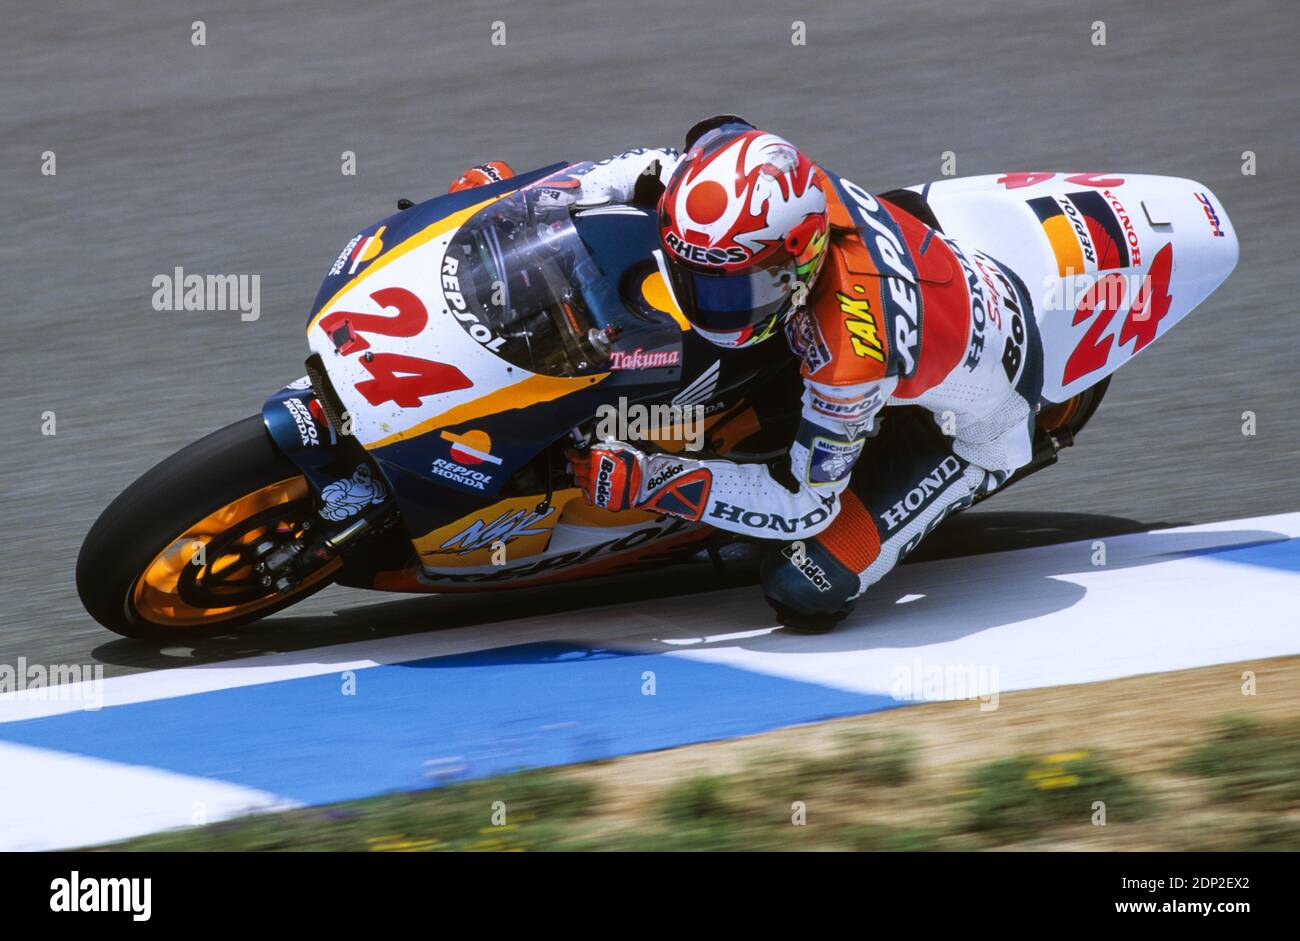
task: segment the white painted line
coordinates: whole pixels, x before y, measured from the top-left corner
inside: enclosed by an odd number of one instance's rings
[[[742,644],[697,645],[674,655],[862,693],[893,696],[901,700],[970,698],[959,682],[937,694],[915,689],[918,674],[985,675],[999,692],[1091,682],[1300,653],[1300,573],[1181,553],[1204,548],[1204,533],[1237,534],[1237,542],[1255,542],[1271,533],[1294,534],[1294,520],[1248,521],[1105,539],[1106,565],[1094,567],[1091,541],[997,555],[970,557],[901,568],[865,599],[833,634],[807,638],[778,633]],[[898,599],[922,595],[900,607]]]
[[[301,805],[255,789],[159,770],[0,742],[0,767],[7,771],[0,779],[0,808],[4,808],[4,825],[0,830],[0,851],[30,851],[98,844],[178,827],[194,826],[196,820],[213,822],[247,813],[290,809]]]
[[[642,605],[617,605],[441,631],[115,677],[102,681],[105,708],[533,642],[567,641],[683,655],[724,659],[729,649],[735,666],[857,690],[881,691],[879,675],[861,679],[867,662],[848,655],[892,647],[894,657],[917,652],[1003,663],[1003,689],[1075,682],[1261,656],[1300,652],[1293,619],[1282,637],[1275,623],[1280,610],[1289,613],[1300,595],[1295,574],[1174,555],[1185,552],[1300,536],[1300,512],[1106,537],[1107,565],[1092,566],[1093,540],[903,566],[865,596],[844,628],[820,638],[773,631],[776,621],[755,587],[655,600],[652,614]],[[74,691],[72,700],[25,701],[14,694],[0,694],[0,723],[81,711]],[[1240,643],[1205,619],[1230,597]],[[1229,582],[1241,587],[1232,595],[1224,589]]]

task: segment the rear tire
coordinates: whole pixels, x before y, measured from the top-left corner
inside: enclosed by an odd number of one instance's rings
[[[253,416],[220,430],[182,449],[140,477],[111,503],[88,532],[76,564],[76,586],[84,607],[100,624],[124,636],[152,640],[181,640],[222,634],[302,600],[332,582],[341,564],[333,559],[284,592],[263,586],[247,560],[256,544],[292,537],[296,521],[312,519],[311,496],[299,469],[274,447],[260,416]]]
[[[1028,476],[1056,463],[1058,450],[1049,440],[1049,435],[1068,435],[1065,446],[1072,446],[1075,438],[1096,412],[1109,386],[1112,376],[1107,376],[1097,384],[1079,393],[1063,403],[1050,405],[1040,410],[1035,420],[1034,455],[1029,464],[1019,468],[998,490],[978,496],[972,505],[977,505],[990,497],[1003,493],[1007,488]]]
[[[1107,376],[1097,384],[1084,390],[1064,403],[1044,408],[1039,414],[1037,424],[1040,432],[1051,431],[1062,429],[1069,431],[1072,437],[1077,435],[1095,413],[1108,389],[1113,376]]]

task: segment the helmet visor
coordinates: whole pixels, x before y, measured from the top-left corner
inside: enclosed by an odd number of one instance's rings
[[[707,273],[670,262],[667,266],[676,298],[688,320],[706,330],[717,333],[735,332],[763,323],[785,312],[791,302],[795,278],[794,264],[732,273]]]

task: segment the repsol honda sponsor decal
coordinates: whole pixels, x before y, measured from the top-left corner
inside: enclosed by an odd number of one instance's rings
[[[1097,270],[1097,255],[1086,221],[1077,206],[1068,199],[1051,196],[1045,196],[1029,200],[1028,205],[1035,215],[1047,238],[1058,265],[1058,276],[1063,277]]]
[[[915,372],[919,355],[923,310],[917,270],[898,225],[876,199],[859,186],[845,179],[831,175],[847,207],[856,218],[860,235],[882,277],[881,296],[885,305],[886,334],[893,341],[890,354],[903,378],[909,377]]]
[[[432,463],[430,470],[431,474],[475,490],[484,491],[494,482],[492,475],[459,464],[443,458],[436,458]]]
[[[363,235],[358,234],[351,239],[339,254],[329,270],[328,276],[336,276],[342,272],[345,266],[364,237]]]
[[[441,438],[451,443],[449,458],[434,458],[430,470],[431,474],[477,491],[485,491],[495,480],[495,467],[502,465],[502,459],[493,454],[491,438],[487,433],[479,430],[470,430],[461,433],[446,431],[441,432]]]
[[[887,532],[892,532],[932,502],[935,494],[942,490],[947,483],[960,475],[962,471],[962,462],[957,457],[949,455],[933,469],[899,500],[880,514]]]
[[[1084,227],[1095,253],[1095,263],[1089,268],[1085,260],[1081,269],[1074,272],[1113,270],[1141,264],[1141,254],[1137,236],[1127,213],[1117,197],[1110,190],[1069,192],[1060,204],[1070,203],[1083,218]]]
[[[477,465],[484,464],[501,465],[503,460],[492,453],[492,441],[490,435],[480,430],[469,430],[462,433],[443,431],[440,437],[451,443],[450,456],[456,461],[466,465]]]
[[[873,414],[879,409],[882,403],[882,391],[877,387],[867,394],[845,399],[826,396],[813,389],[808,390],[808,402],[811,410],[819,415],[852,425],[859,422]]]
[[[1124,241],[1129,250],[1129,264],[1133,266],[1141,266],[1142,260],[1139,240],[1131,220],[1121,201],[1110,189],[1103,190],[1103,195],[1112,208],[1121,226]]]
[[[330,268],[329,275],[336,276],[346,269],[349,276],[356,274],[360,266],[372,260],[382,253],[384,247],[383,236],[387,226],[380,226],[371,236],[357,235],[348,243]]]
[[[320,442],[319,432],[314,418],[311,414],[309,409],[299,398],[293,397],[283,400],[284,405],[294,421],[301,439],[301,443],[305,446],[318,446]]]
[[[461,288],[458,276],[459,261],[448,253],[444,257],[441,270],[441,283],[444,295],[454,317],[474,340],[494,352],[498,352],[505,343],[507,338],[496,336],[488,326],[483,323],[479,316],[469,309]]]

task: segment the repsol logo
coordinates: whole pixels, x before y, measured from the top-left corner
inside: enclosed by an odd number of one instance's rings
[[[951,455],[946,458],[925,477],[900,500],[881,514],[887,530],[891,532],[929,502],[930,498],[948,482],[961,472],[961,463],[959,459]]]
[[[711,507],[709,518],[726,520],[733,523],[742,525],[752,530],[769,530],[782,533],[792,534],[816,525],[829,518],[830,512],[829,508],[819,507],[800,517],[787,517],[750,510],[719,501]]]
[[[893,301],[894,348],[902,360],[903,376],[910,376],[915,370],[919,352],[920,300],[917,288],[918,279],[907,250],[892,229],[879,219],[877,215],[885,215],[877,200],[859,186],[841,178],[840,183],[858,209],[858,216],[874,235],[864,240],[880,263],[887,287],[886,298]]]
[[[742,246],[733,246],[726,248],[710,248],[688,244],[674,233],[670,232],[665,235],[665,243],[670,250],[687,261],[702,264],[718,266],[727,264],[742,263],[748,260],[750,253]]]
[[[480,490],[485,490],[487,485],[492,483],[493,478],[489,475],[441,458],[436,458],[431,465],[431,473],[470,487]]]
[[[1058,203],[1067,217],[1075,232],[1086,261],[1095,264],[1096,258],[1086,226],[1077,208],[1067,199],[1059,199]]]
[[[496,353],[507,340],[503,337],[497,337],[469,308],[461,291],[458,276],[459,261],[448,254],[443,261],[441,277],[442,288],[453,315],[465,328],[473,339]]]
[[[317,446],[320,442],[316,424],[307,407],[298,397],[284,399],[284,404],[294,421],[301,438],[301,443],[305,446]]]

